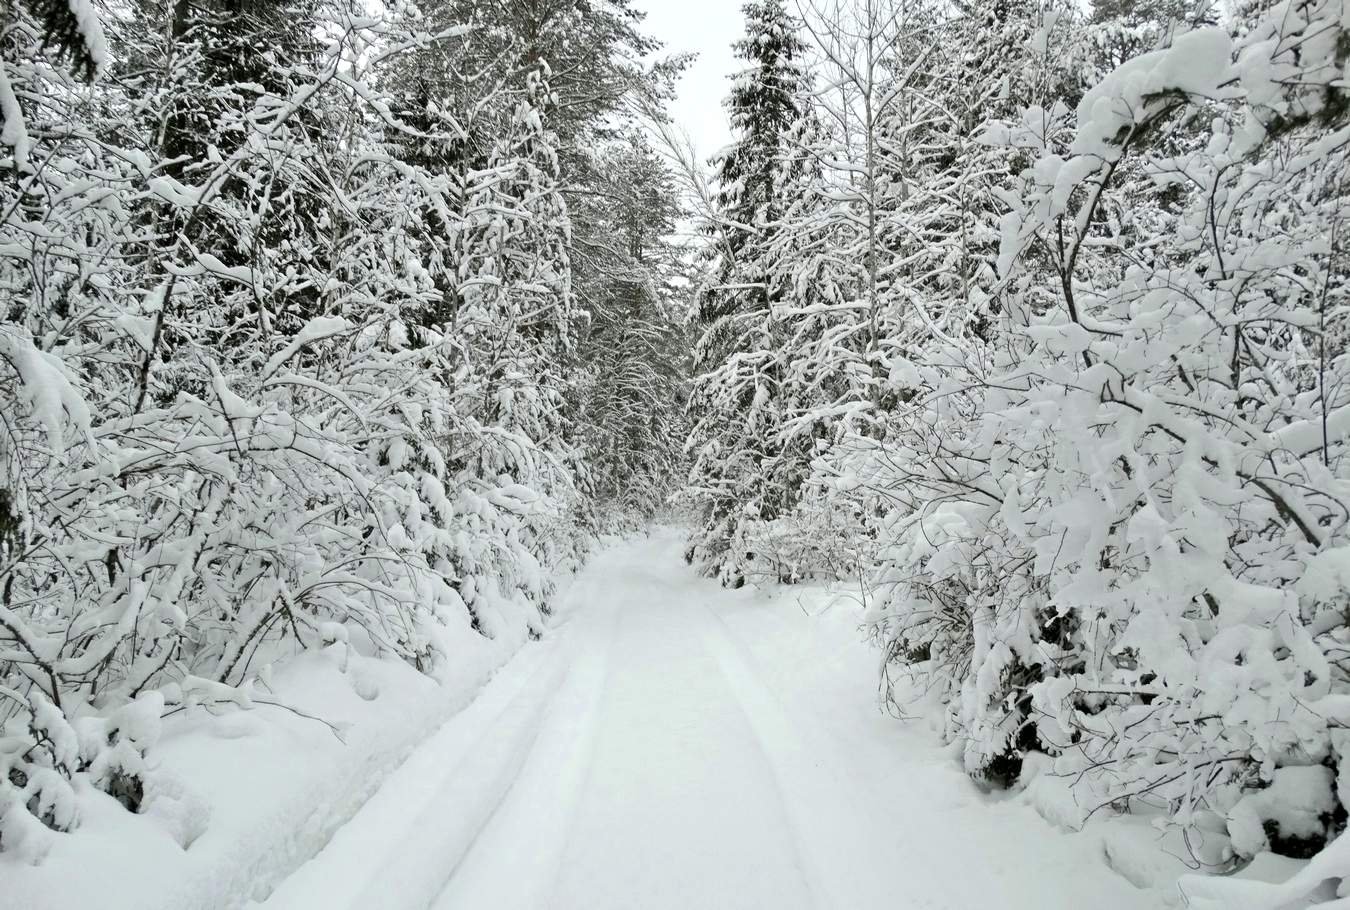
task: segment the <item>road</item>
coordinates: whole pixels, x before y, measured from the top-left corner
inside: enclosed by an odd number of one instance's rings
[[[262,906],[274,910],[636,910],[871,908],[930,910],[1143,910],[1158,907],[1157,895],[1137,890],[1104,866],[1094,837],[1054,830],[1025,805],[980,794],[927,730],[889,718],[876,707],[873,656],[843,606],[822,610],[823,596],[800,608],[791,595],[722,590],[681,563],[679,537],[667,531],[606,550],[576,579],[554,630],[499,672],[473,705],[432,734],[316,856],[287,879]]]

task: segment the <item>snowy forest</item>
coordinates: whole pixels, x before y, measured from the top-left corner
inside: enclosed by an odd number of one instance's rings
[[[428,679],[464,698],[515,655],[585,623],[563,607],[575,574],[614,540],[678,525],[680,571],[703,576],[696,598],[796,598],[822,590],[848,594],[866,673],[854,687],[884,727],[925,726],[982,799],[1011,793],[1062,832],[1135,817],[1180,854],[1191,907],[1344,908],[1349,900],[1350,649],[1350,0],[749,0],[724,107],[733,142],[707,160],[666,111],[690,57],[665,47],[634,0],[11,0],[0,21],[0,907],[73,907],[69,897],[7,904],[6,878],[44,890],[79,863],[81,827],[168,824],[185,855],[213,824],[164,756],[171,731],[181,740],[243,714],[343,734],[322,706],[337,688],[388,701]],[[166,900],[165,907],[239,905],[260,892]],[[1242,877],[1269,856],[1288,859],[1276,885]],[[308,672],[317,701],[286,698],[286,679]]]

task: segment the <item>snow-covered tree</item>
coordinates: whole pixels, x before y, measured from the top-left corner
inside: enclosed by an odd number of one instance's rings
[[[780,308],[786,289],[786,268],[772,242],[788,206],[803,181],[807,162],[791,150],[790,133],[800,128],[809,81],[804,70],[804,47],[795,22],[779,0],[758,0],[745,4],[746,36],[736,44],[736,55],[750,65],[735,77],[727,103],[735,141],[717,157],[715,210],[706,229],[713,238],[711,275],[695,303],[695,319],[703,331],[695,346],[690,407],[691,434],[687,446],[691,461],[689,495],[702,516],[687,554],[705,572],[729,584],[740,585],[751,556],[745,540],[746,523],[773,519],[792,507],[799,484],[793,476],[795,460],[785,454],[778,440],[784,402],[775,399],[782,377]]]
[[[1127,59],[1074,105],[1049,99],[984,132],[987,141],[1032,154],[1015,193],[1004,193],[991,343],[917,365],[909,407],[938,434],[927,447],[896,437],[869,481],[891,492],[877,626],[892,662],[936,681],[972,773],[1003,784],[1047,763],[1028,756],[1049,753],[1053,772],[1032,784],[1043,800],[1073,781],[1076,795],[1060,804],[1059,817],[1080,819],[1100,807],[1153,803],[1191,826],[1220,833],[1201,860],[1220,863],[1267,847],[1298,853],[1325,841],[1339,803],[1329,787],[1339,750],[1341,593],[1331,567],[1343,561],[1346,488],[1335,416],[1344,405],[1345,375],[1334,303],[1346,280],[1339,239],[1345,214],[1345,104],[1334,74],[1344,62],[1339,3],[1295,2],[1271,10],[1237,45],[1218,27],[1179,31],[1164,47]],[[1323,776],[1324,821],[1285,831],[1261,791],[1299,776]]]
[[[520,642],[542,630],[554,576],[582,552],[591,522],[584,433],[570,421],[583,371],[577,343],[583,320],[572,284],[572,236],[548,59],[536,46],[526,68],[488,67],[457,22],[429,23],[418,10],[315,1],[292,4],[127,4],[108,17],[109,78],[85,86],[47,42],[66,39],[18,4],[6,31],[0,281],[7,299],[0,329],[0,849],[37,859],[56,831],[79,824],[75,793],[84,781],[138,809],[161,716],[189,705],[255,705],[253,682],[273,662],[335,641],[436,674],[488,637]],[[613,15],[572,3],[568,20],[578,33],[611,28]],[[592,66],[626,72],[619,41],[590,46]],[[608,107],[561,117],[579,137]],[[415,60],[424,84],[455,87],[436,98],[406,75]]]
[[[574,222],[588,239],[578,243],[574,263],[586,316],[578,354],[583,376],[575,416],[585,429],[588,462],[592,465],[596,503],[606,522],[647,520],[662,509],[683,478],[682,445],[688,351],[678,279],[683,278],[682,249],[671,239],[681,212],[670,170],[643,135],[635,133],[601,151],[595,158],[596,170],[606,178],[595,191],[579,194],[573,208]]]

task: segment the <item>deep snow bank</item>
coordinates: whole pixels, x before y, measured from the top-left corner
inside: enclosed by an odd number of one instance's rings
[[[131,814],[105,794],[85,785],[77,792],[79,823],[70,833],[55,835],[50,850],[37,866],[0,852],[0,909],[57,910],[95,906],[109,910],[221,910],[262,897],[322,847],[419,743],[474,700],[475,695],[493,674],[519,672],[537,658],[538,645],[526,645],[526,626],[489,640],[475,634],[459,643],[454,660],[436,680],[403,663],[361,656],[342,642],[301,654],[279,665],[267,686],[256,683],[254,705],[249,711],[230,706],[194,707],[166,717],[160,741],[147,755],[151,773],[142,814]]]
[[[941,719],[920,692],[911,689],[901,704],[883,711],[878,690],[880,652],[864,640],[864,611],[855,591],[805,585],[756,591],[746,588],[720,598],[718,614],[765,684],[800,727],[811,727],[839,744],[854,782],[868,794],[867,818],[851,819],[881,846],[868,848],[896,872],[896,892],[926,906],[919,898],[934,880],[947,882],[938,906],[976,910],[1073,910],[1090,905],[1100,910],[1179,908],[1197,904],[1210,894],[1196,878],[1223,883],[1223,894],[1240,898],[1203,904],[1207,910],[1245,910],[1244,895],[1296,893],[1291,889],[1264,889],[1258,882],[1284,882],[1305,864],[1265,852],[1233,877],[1198,876],[1194,855],[1180,829],[1158,816],[1097,814],[1079,829],[1060,823],[1054,797],[1066,790],[1050,780],[1005,792],[984,792],[963,771],[960,743],[940,743]],[[1308,901],[1261,903],[1261,910],[1302,910]]]

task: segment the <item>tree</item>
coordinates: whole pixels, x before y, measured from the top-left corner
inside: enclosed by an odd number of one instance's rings
[[[580,240],[575,261],[587,315],[578,353],[583,378],[575,413],[584,427],[589,462],[594,466],[594,496],[609,521],[627,522],[649,519],[662,508],[682,477],[682,444],[688,348],[677,281],[683,277],[682,252],[671,238],[682,213],[669,170],[642,134],[635,132],[599,151],[595,169],[605,177],[598,191],[580,196],[573,212]]]
[[[580,312],[572,279],[573,236],[562,159],[556,122],[586,135],[605,105],[561,117],[544,57],[523,69],[489,66],[456,24],[430,27],[410,7],[373,12],[342,4],[214,4],[128,5],[108,29],[120,62],[88,88],[42,53],[42,27],[22,6],[6,39],[15,105],[6,106],[7,173],[0,192],[0,282],[8,302],[0,323],[0,849],[39,859],[55,832],[76,826],[85,783],[138,810],[152,772],[144,760],[164,714],[193,704],[251,706],[253,682],[269,663],[337,642],[436,674],[488,636],[516,644],[543,630],[555,574],[579,557],[592,527],[585,431],[570,421],[588,365],[579,362]],[[578,35],[633,17],[571,3],[567,20]],[[631,31],[593,45],[588,65],[627,72],[620,50]],[[449,86],[444,96],[404,91],[411,60],[426,67],[421,84]]]
[[[780,0],[746,3],[746,37],[736,43],[736,54],[751,65],[734,79],[727,105],[736,139],[717,161],[717,210],[708,229],[716,238],[710,282],[698,295],[696,318],[704,330],[695,348],[690,414],[691,495],[701,511],[702,524],[687,554],[709,574],[731,584],[741,584],[745,549],[742,521],[771,519],[790,506],[795,487],[772,476],[781,460],[773,408],[765,408],[778,382],[775,311],[785,292],[785,269],[775,260],[771,240],[802,176],[801,157],[791,154],[788,137],[801,118],[808,82],[803,66],[804,45]]]
[[[1137,803],[1157,806],[1213,834],[1200,861],[1233,864],[1261,849],[1305,853],[1336,832],[1332,823],[1297,832],[1282,830],[1259,791],[1297,778],[1325,782],[1340,757],[1326,727],[1339,723],[1340,586],[1324,573],[1342,557],[1345,485],[1334,418],[1346,394],[1332,299],[1346,280],[1338,240],[1344,215],[1344,102],[1332,84],[1344,53],[1332,39],[1305,55],[1288,49],[1335,25],[1339,4],[1294,4],[1256,25],[1238,47],[1217,27],[1176,33],[1167,45],[1127,60],[1086,92],[1074,113],[1051,98],[986,131],[989,140],[1031,153],[1014,193],[1002,193],[995,321],[980,337],[989,342],[920,362],[911,380],[918,433],[897,435],[878,453],[870,483],[893,497],[877,584],[884,600],[877,630],[892,663],[935,683],[972,775],[1010,785],[1032,752],[1053,756],[1036,790],[1072,785],[1083,812]],[[1339,811],[1328,785],[1318,791],[1328,820]]]

